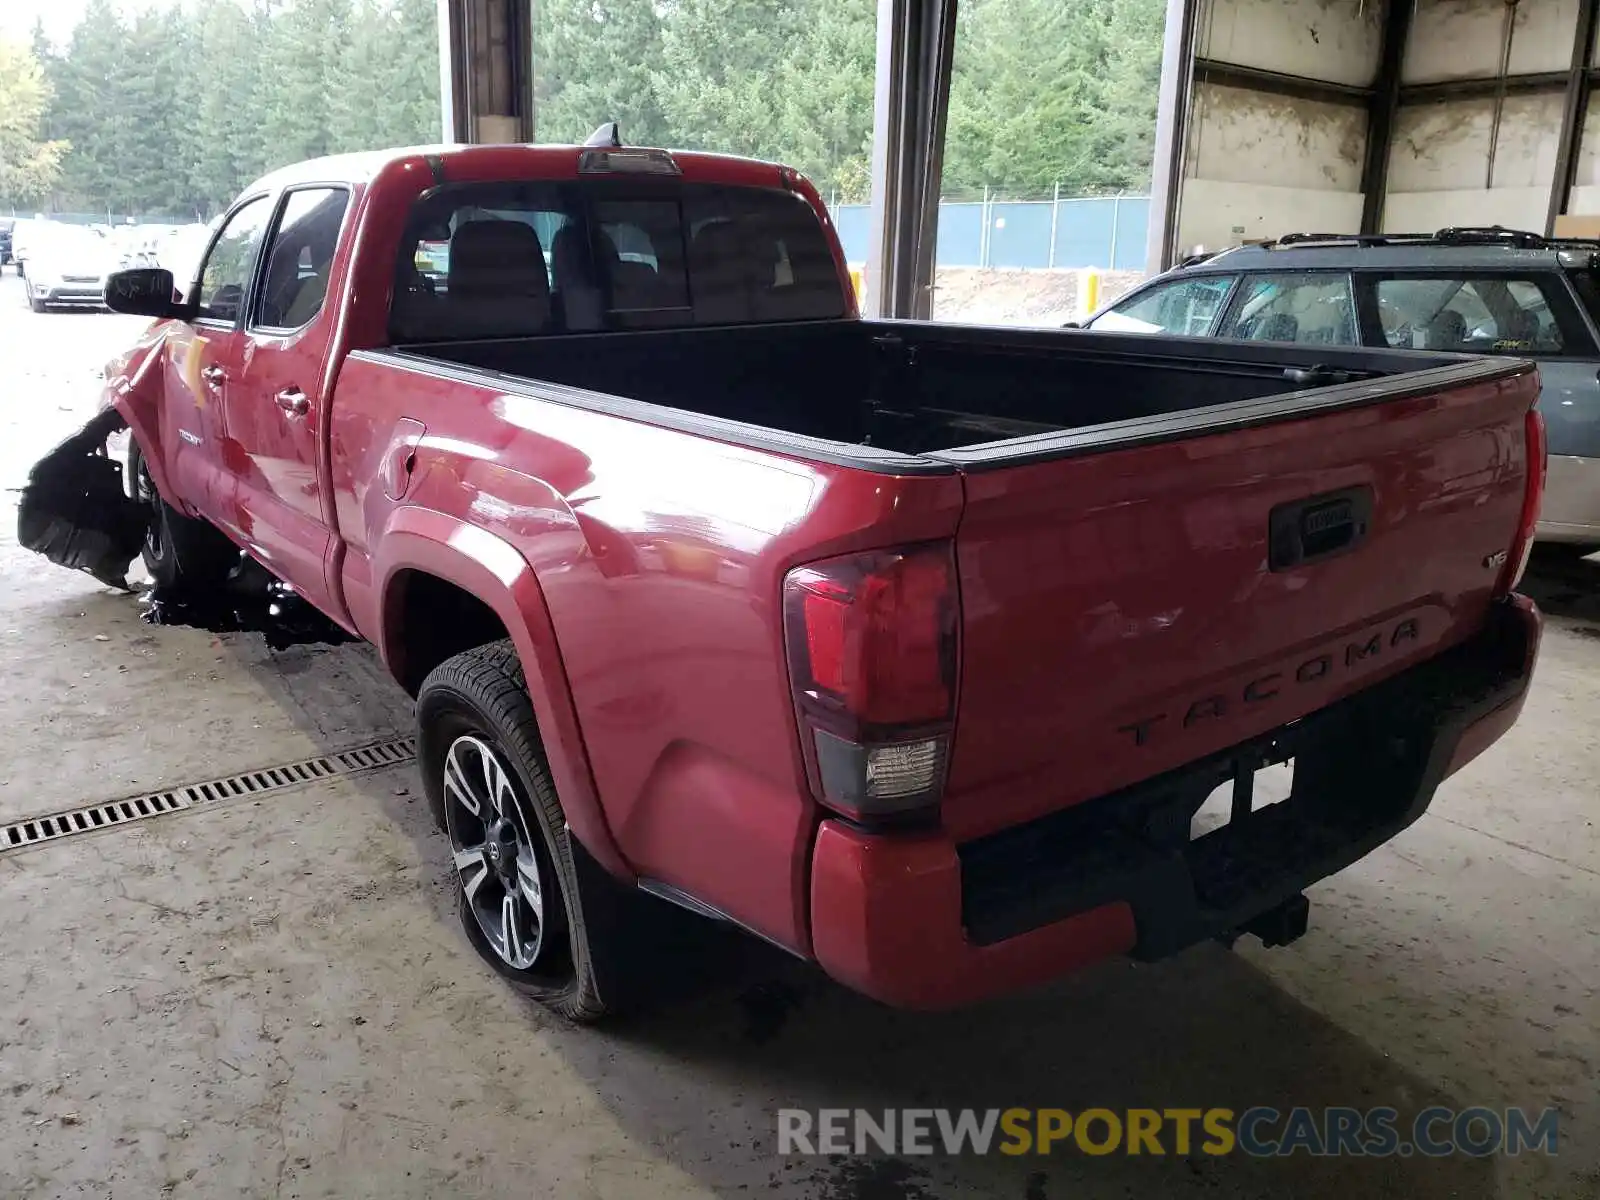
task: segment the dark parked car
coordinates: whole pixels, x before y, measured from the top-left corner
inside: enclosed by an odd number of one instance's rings
[[[1548,482],[1537,536],[1585,553],[1600,549],[1600,243],[1548,239],[1536,234],[1496,228],[1446,229],[1434,234],[1365,236],[1292,234],[1266,245],[1241,247],[1186,264],[1145,284],[1086,322],[1096,330],[1178,334],[1306,345],[1397,347],[1529,358],[1538,362],[1543,383],[1540,405],[1548,430]]]
[[[14,218],[0,218],[0,269],[12,262],[12,235],[15,222]]]

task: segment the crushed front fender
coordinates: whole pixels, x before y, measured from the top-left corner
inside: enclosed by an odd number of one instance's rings
[[[107,437],[127,426],[119,411],[108,407],[43,457],[33,466],[18,505],[17,536],[20,544],[62,566],[82,570],[110,586],[128,590],[127,568],[140,549],[149,523],[149,507],[125,495],[120,465],[105,453]]]

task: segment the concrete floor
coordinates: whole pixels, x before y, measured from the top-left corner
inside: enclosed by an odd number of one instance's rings
[[[894,1013],[845,992],[797,965],[712,987],[696,1001],[601,1031],[571,1029],[516,998],[471,954],[456,924],[447,858],[408,767],[222,803],[0,857],[0,1197],[557,1197],[572,1200],[760,1195],[848,1200],[1137,1196],[1600,1196],[1600,835],[1600,565],[1540,571],[1531,585],[1552,613],[1543,659],[1526,715],[1512,735],[1444,788],[1431,814],[1391,845],[1312,892],[1313,930],[1288,950],[1200,948],[1157,967],[1112,963],[1038,994],[943,1017]],[[0,496],[0,821],[308,757],[409,731],[409,705],[360,646],[268,652],[258,637],[144,626],[135,601],[18,550],[10,506],[32,460],[93,410],[96,366],[139,325],[118,317],[27,313],[13,275],[0,280]],[[1406,1113],[1431,1104],[1561,1107],[1559,1157],[1358,1160],[1071,1157],[849,1162],[776,1156],[777,1107],[1393,1105]]]

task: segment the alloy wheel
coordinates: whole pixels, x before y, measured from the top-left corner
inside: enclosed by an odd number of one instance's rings
[[[492,747],[479,737],[465,734],[455,739],[444,758],[443,777],[446,824],[463,897],[489,945],[507,966],[517,970],[529,970],[540,956],[545,928],[542,882],[532,828],[513,784],[512,772]]]

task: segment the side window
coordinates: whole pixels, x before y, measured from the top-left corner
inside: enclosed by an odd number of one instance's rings
[[[1380,280],[1377,285],[1377,303],[1386,341],[1389,346],[1470,353],[1539,354],[1558,355],[1568,352],[1567,343],[1540,282],[1533,279],[1489,276],[1474,278],[1404,278]]]
[[[310,322],[322,308],[349,194],[343,188],[309,188],[290,192],[285,198],[281,217],[271,236],[262,290],[253,323],[269,328],[296,329]]]
[[[201,270],[198,319],[233,323],[239,318],[271,210],[270,202],[264,196],[249,202],[234,213],[223,226]]]
[[[1209,333],[1216,315],[1238,276],[1209,275],[1175,282],[1152,288],[1104,313],[1090,323],[1089,328],[1117,332],[1165,333],[1189,336],[1204,336]]]
[[[1287,273],[1246,277],[1219,332],[1222,337],[1258,341],[1306,344],[1359,345],[1351,285],[1348,275],[1324,273]]]

